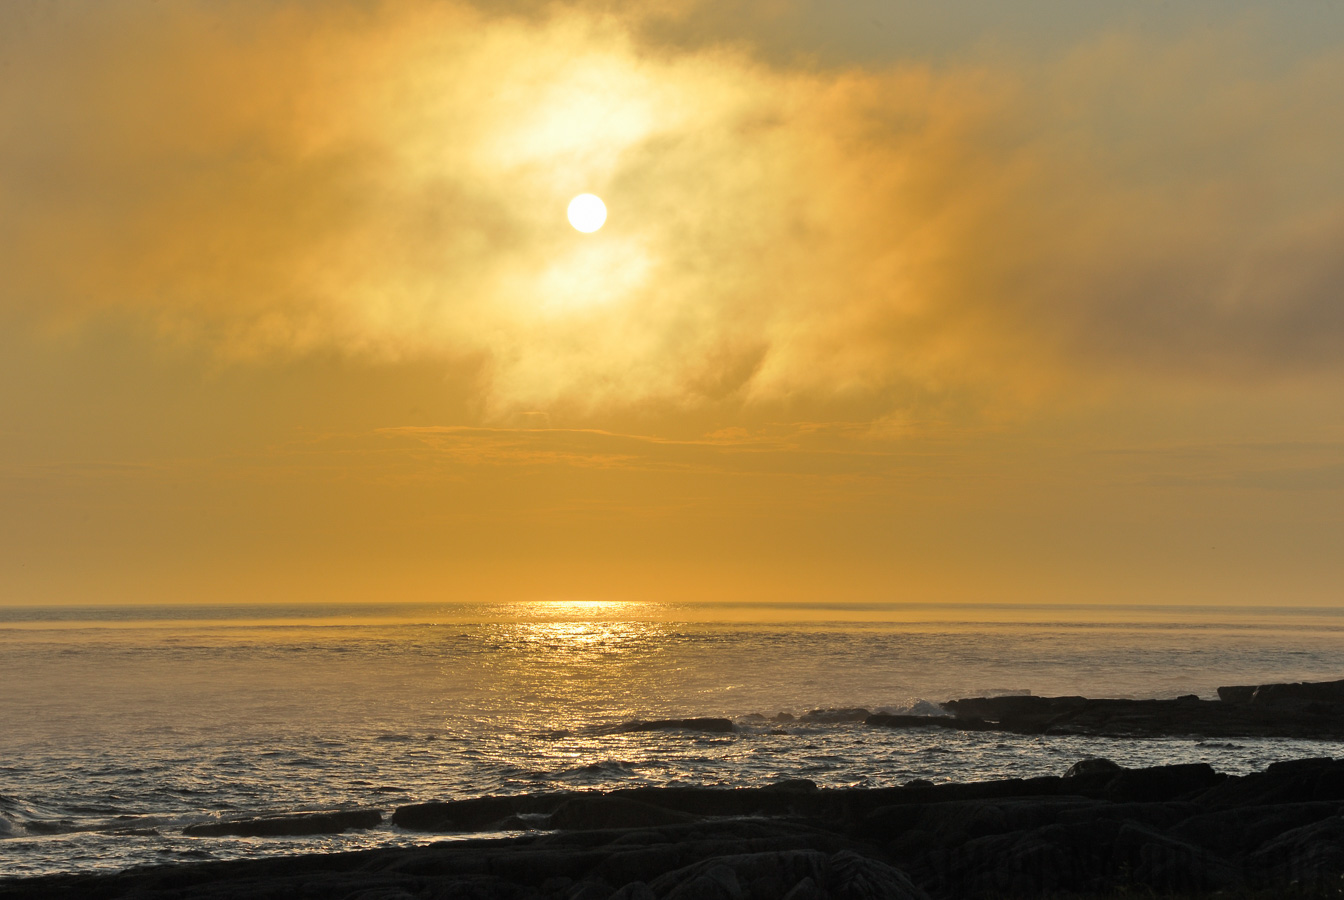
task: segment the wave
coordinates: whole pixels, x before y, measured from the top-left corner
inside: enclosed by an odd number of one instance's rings
[[[30,837],[86,833],[137,836],[154,836],[160,833],[159,828],[180,825],[179,819],[164,816],[120,814],[114,808],[77,806],[59,807],[53,805],[24,801],[10,795],[0,795],[0,840]]]

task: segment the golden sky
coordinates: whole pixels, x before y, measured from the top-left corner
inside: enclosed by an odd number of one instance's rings
[[[182,2],[13,0],[0,6],[0,603],[536,599],[1337,605],[1344,596],[1344,5],[1254,2],[745,2]],[[603,196],[610,218],[592,235],[569,228],[564,207],[582,191]]]

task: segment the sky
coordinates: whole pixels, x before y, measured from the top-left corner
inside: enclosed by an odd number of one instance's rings
[[[609,601],[1341,605],[1344,575],[1344,5],[1336,3],[851,0],[532,2],[17,0],[0,5],[0,604],[605,600]],[[568,200],[587,191],[605,199],[607,225],[584,235],[565,222]]]

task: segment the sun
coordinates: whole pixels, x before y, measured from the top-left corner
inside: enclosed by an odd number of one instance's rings
[[[585,233],[591,233],[600,229],[605,222],[607,217],[606,206],[600,198],[593,194],[585,193],[574,197],[569,204],[567,212],[569,221],[575,229]]]

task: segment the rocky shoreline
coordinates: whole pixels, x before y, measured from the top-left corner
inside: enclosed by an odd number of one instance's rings
[[[953,784],[918,783],[886,789],[820,789],[805,780],[745,789],[676,787],[490,797],[407,805],[396,809],[392,822],[407,830],[466,833],[533,829],[517,837],[443,841],[429,846],[139,868],[115,874],[50,876],[0,881],[0,898],[380,898],[553,898],[565,900],[892,898],[1034,897],[1131,893],[1184,896],[1230,891],[1297,891],[1303,896],[1334,896],[1344,880],[1344,760],[1310,759],[1274,764],[1262,772],[1238,777],[1219,774],[1203,763],[1129,770],[1101,759],[1082,760],[1062,776]],[[228,833],[273,835],[313,828],[369,827],[368,810],[253,820]]]
[[[888,714],[861,708],[817,710],[797,718],[787,714],[760,720],[782,728],[797,724],[863,723],[875,727],[903,729],[928,728],[968,731],[997,731],[1025,735],[1064,735],[1110,737],[1292,738],[1306,740],[1344,740],[1344,681],[1218,687],[1219,700],[1205,700],[1193,694],[1173,699],[1093,699],[1080,696],[1046,697],[1014,695],[960,699],[940,703],[944,715]],[[691,718],[629,722],[605,730],[613,733],[664,730],[684,730],[723,734],[734,730],[734,723],[728,718]]]
[[[458,836],[429,846],[135,868],[121,873],[0,879],[0,898],[292,898],[554,898],[558,900],[813,900],[826,897],[907,900],[980,897],[1258,895],[1337,896],[1344,885],[1344,761],[1324,758],[1275,763],[1262,772],[1230,777],[1203,763],[1128,769],[1102,759],[1081,760],[1060,776],[944,784],[917,781],[891,788],[825,789],[800,779],[755,788],[643,787],[601,792],[561,792],[425,802],[400,806],[391,814],[391,825],[406,831]],[[1020,696],[965,699],[943,704],[951,716],[881,716],[854,709],[851,719],[882,727],[947,727],[1035,734],[1209,734],[1241,736],[1344,736],[1344,682],[1222,689],[1219,700],[1098,700]],[[353,809],[189,826],[188,836],[327,834],[382,824],[383,810]],[[672,728],[721,732],[725,719],[681,719],[637,723],[639,729]],[[470,838],[470,834],[520,832],[508,838]]]

